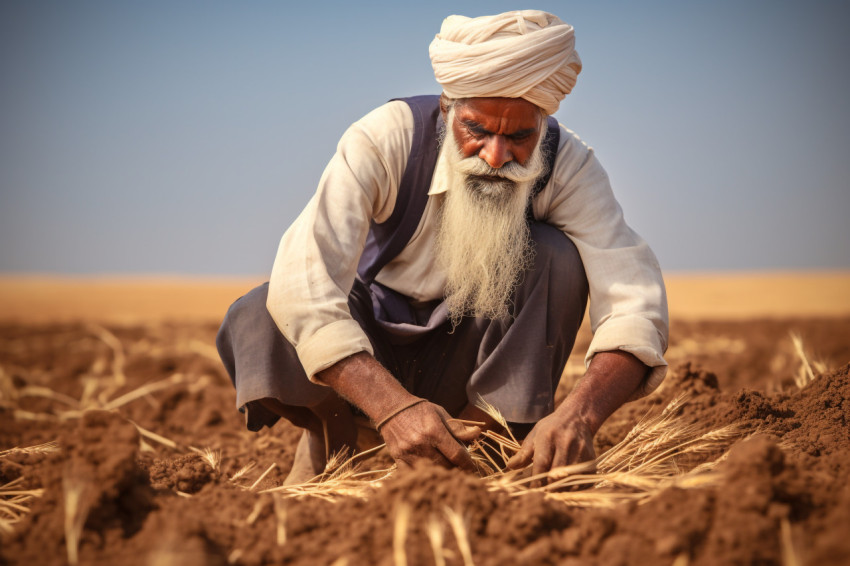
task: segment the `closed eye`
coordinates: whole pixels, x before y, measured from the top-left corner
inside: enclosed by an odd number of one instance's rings
[[[489,131],[482,126],[478,124],[474,123],[464,123],[467,130],[470,134],[476,137],[483,137],[488,136],[493,134]]]
[[[536,129],[532,128],[529,129],[521,130],[507,136],[511,140],[520,142],[527,139],[536,132]]]

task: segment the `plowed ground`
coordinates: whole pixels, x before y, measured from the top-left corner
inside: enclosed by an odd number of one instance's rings
[[[69,546],[77,546],[79,564],[421,564],[531,564],[850,564],[850,319],[702,322],[674,322],[668,359],[672,370],[659,391],[620,409],[597,435],[597,454],[621,440],[645,413],[660,410],[680,392],[690,395],[676,417],[681,426],[693,424],[708,430],[735,422],[743,433],[716,467],[719,480],[707,485],[658,489],[642,499],[603,507],[578,507],[536,492],[518,496],[490,488],[484,480],[452,470],[425,468],[389,476],[363,498],[339,494],[285,499],[280,493],[259,493],[280,484],[290,467],[299,432],[285,422],[257,433],[247,432],[234,405],[235,395],[213,349],[215,324],[160,323],[103,327],[84,323],[0,325],[0,487],[0,516],[12,530],[0,534],[0,564],[67,564]],[[788,334],[797,331],[817,379],[800,389],[795,383],[802,364]],[[590,337],[583,333],[558,392],[563,396],[581,372],[581,355]],[[446,506],[461,515],[470,556],[445,517]],[[429,521],[443,530],[436,552],[426,528]],[[402,534],[397,531],[400,507],[410,508],[410,519]],[[221,462],[215,466],[202,457],[205,448],[220,452]],[[365,464],[374,468],[389,465],[388,456],[379,454]],[[58,448],[37,450],[29,447],[56,440]]]

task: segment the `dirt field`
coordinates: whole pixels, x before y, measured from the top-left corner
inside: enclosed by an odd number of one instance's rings
[[[847,274],[810,278],[684,279],[669,282],[672,319],[669,376],[657,393],[622,407],[597,435],[598,476],[577,469],[549,488],[532,488],[519,477],[498,473],[486,479],[431,467],[385,476],[391,460],[383,453],[331,472],[324,483],[277,491],[290,466],[298,432],[282,423],[256,434],[244,431],[231,386],[212,348],[218,320],[231,299],[251,286],[248,282],[117,282],[0,280],[0,564],[338,564],[480,565],[499,564],[850,564],[850,287]],[[563,396],[581,373],[581,358],[590,336],[583,330],[558,391]],[[668,409],[661,421],[640,421],[645,414],[658,415],[683,393],[687,397]]]

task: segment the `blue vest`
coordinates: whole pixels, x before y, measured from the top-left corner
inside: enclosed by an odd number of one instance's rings
[[[363,253],[358,266],[358,276],[369,286],[380,270],[400,253],[410,240],[419,224],[428,199],[428,193],[439,152],[439,135],[444,123],[440,110],[439,95],[422,95],[408,98],[394,99],[404,101],[411,109],[414,120],[414,130],[412,144],[405,170],[401,179],[394,209],[389,218],[381,224],[372,221]],[[531,198],[537,195],[549,181],[558,149],[560,129],[556,119],[550,116],[544,144],[544,151],[548,161],[545,175],[538,179],[532,189]],[[527,213],[528,220],[533,221],[530,198]]]

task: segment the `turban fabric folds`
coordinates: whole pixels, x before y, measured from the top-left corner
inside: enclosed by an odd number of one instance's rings
[[[473,18],[450,16],[444,20],[440,31],[430,45],[429,52],[436,78],[449,98],[494,97],[523,98],[539,107],[547,114],[553,114],[565,96],[570,93],[582,68],[580,59],[574,48],[574,29],[551,14],[536,10],[523,10],[496,15]]]

